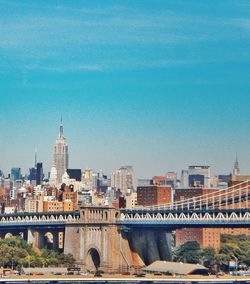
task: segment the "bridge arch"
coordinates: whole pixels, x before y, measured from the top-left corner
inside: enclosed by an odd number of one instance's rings
[[[89,271],[94,272],[100,268],[101,264],[101,257],[100,253],[98,249],[94,247],[92,247],[88,250],[86,258],[86,267],[87,271]]]
[[[119,212],[116,212],[115,215],[115,219],[117,220],[120,216]]]
[[[9,238],[13,237],[13,234],[9,232],[7,233],[6,233],[4,237],[5,239],[9,239]]]
[[[48,231],[47,232],[40,234],[42,235],[41,238],[42,238],[40,246],[42,248],[53,249],[54,247],[54,236],[52,232]]]
[[[108,221],[108,211],[104,211],[104,220],[107,221]]]

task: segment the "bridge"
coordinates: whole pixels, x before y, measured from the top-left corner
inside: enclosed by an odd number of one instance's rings
[[[86,270],[94,271],[98,267],[102,270],[109,272],[127,271],[133,266],[138,266],[152,262],[157,259],[170,259],[171,232],[177,228],[192,227],[250,227],[250,180],[222,190],[217,190],[206,194],[183,200],[161,205],[118,210],[107,206],[95,206],[83,207],[77,212],[60,212],[40,213],[0,214],[0,237],[6,237],[10,235],[20,235],[35,246],[40,248],[48,246],[59,251],[72,254],[80,265]]]
[[[30,243],[37,247],[42,248],[46,247],[61,252],[64,250],[64,245],[65,227],[67,223],[71,223],[70,224],[78,222],[80,216],[80,212],[56,212],[52,213],[30,213],[8,214],[0,214],[0,238],[7,238],[11,236],[19,236],[26,240]]]
[[[250,227],[250,210],[249,206],[250,196],[250,181],[246,181],[222,190],[213,191],[213,192],[187,199],[170,203],[144,207],[138,207],[131,209],[121,209],[121,214],[118,222],[120,225],[133,226],[146,226],[150,227],[155,226],[159,227],[162,226],[174,229],[184,227]]]
[[[250,226],[250,181],[246,181],[222,190],[213,191],[209,193],[187,199],[166,204],[142,207],[138,206],[132,209],[120,209],[120,213],[116,213],[114,222],[119,225],[134,225],[139,224],[158,225],[162,224],[167,226],[173,224],[173,226],[209,226],[241,226]],[[0,214],[0,227],[11,227],[20,226],[24,227],[35,226],[61,226],[84,221],[88,222],[89,217],[93,222],[98,222],[108,220],[109,209],[104,213],[102,210],[104,208],[108,209],[110,207],[99,207],[89,206],[90,210],[87,217],[80,218],[80,211],[68,212],[48,212],[8,214]],[[100,218],[99,214],[103,216]]]
[[[78,211],[74,211],[76,212],[51,212],[45,213],[41,212],[33,213],[28,213],[6,214],[0,214],[0,228],[3,227],[13,227],[20,226],[24,227],[35,226],[35,227],[40,226],[60,226],[64,225],[69,222],[70,223],[78,222],[80,217],[80,212]]]

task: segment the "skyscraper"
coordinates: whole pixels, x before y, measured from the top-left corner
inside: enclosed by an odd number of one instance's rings
[[[20,180],[21,178],[21,168],[11,168],[11,180],[15,182],[16,180]]]
[[[233,170],[233,175],[239,175],[240,173],[240,171],[238,159],[237,154],[236,157]]]
[[[181,182],[181,187],[185,188],[188,187],[201,187],[210,188],[211,184],[211,177],[210,166],[189,166],[188,170],[184,170],[182,171]]]
[[[57,172],[57,181],[59,184],[62,180],[62,177],[68,167],[68,159],[69,161],[68,152],[68,146],[66,142],[66,140],[63,135],[63,129],[62,118],[61,121],[59,133],[59,135],[56,141],[54,148],[53,162],[54,162]]]
[[[36,164],[36,185],[41,185],[41,184],[43,180],[43,164],[40,162]]]
[[[135,189],[134,182],[134,171],[132,166],[121,166],[116,172],[112,173],[111,178],[111,187],[115,188],[116,189],[120,189],[123,194],[126,194],[131,192]]]
[[[53,160],[52,166],[49,177],[49,181],[50,185],[54,185],[54,187],[57,183],[57,179],[58,181],[57,176],[57,170],[55,164],[55,163]]]

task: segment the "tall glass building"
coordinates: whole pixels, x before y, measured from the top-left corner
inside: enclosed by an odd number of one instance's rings
[[[21,178],[21,168],[11,168],[11,180],[15,182],[16,180],[20,180]]]

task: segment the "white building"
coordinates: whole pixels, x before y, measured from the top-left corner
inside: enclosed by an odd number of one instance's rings
[[[40,186],[42,185],[38,185],[34,187],[33,190],[35,196],[41,196],[44,192],[44,187]]]
[[[189,186],[188,179],[188,171],[186,170],[182,170],[181,175],[181,187],[183,188],[187,188]]]
[[[58,178],[57,177],[57,171],[56,166],[54,161],[53,160],[52,167],[50,173],[49,184],[55,186],[57,185]]]
[[[3,209],[5,209],[4,212],[6,214],[14,214],[15,212],[15,207],[11,206],[13,207],[7,206]]]
[[[83,187],[86,189],[95,191],[97,190],[97,186],[98,174],[89,169],[85,169],[82,174],[82,179]]]
[[[129,196],[128,194],[125,198],[126,200],[126,208],[127,208],[131,209],[136,207],[137,205],[137,194],[136,192],[132,192]]]

